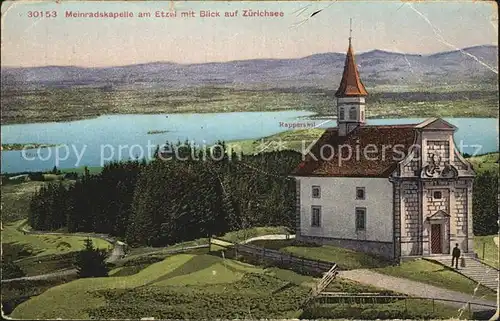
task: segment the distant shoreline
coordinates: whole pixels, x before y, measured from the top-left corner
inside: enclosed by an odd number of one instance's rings
[[[149,135],[153,135],[167,133],[171,131],[168,130],[150,130],[146,133]]]
[[[59,146],[59,144],[51,144],[31,143],[16,143],[12,144],[1,144],[1,151],[18,151],[26,149],[26,150],[31,149],[46,148]]]
[[[141,115],[162,114],[157,111],[145,111],[139,112],[114,113],[99,114],[80,117],[76,116],[70,116],[58,119],[28,119],[8,121],[0,123],[2,126],[9,125],[18,125],[31,124],[50,123],[54,122],[59,123],[70,122],[97,118],[102,116],[135,115]],[[200,110],[186,111],[181,111],[177,112],[173,111],[165,111],[164,114],[207,114],[220,113],[257,112],[275,112],[300,111],[313,112],[313,115],[300,117],[300,119],[312,119],[310,120],[329,118],[335,120],[336,116],[329,113],[323,113],[308,109],[284,109],[260,110],[255,110],[247,111],[243,110],[223,111],[216,111],[210,110],[204,111]],[[438,115],[430,113],[421,114],[396,115],[381,113],[372,114],[367,116],[366,119],[390,119],[413,118],[426,118],[431,117],[454,118],[490,118],[497,119],[499,115],[495,116],[489,114],[484,114],[480,113],[474,114],[467,113],[463,114],[460,113],[452,115]],[[158,131],[153,130],[146,133],[151,135],[169,132],[168,130],[162,131],[164,130]],[[52,145],[40,144],[45,146],[52,147]]]

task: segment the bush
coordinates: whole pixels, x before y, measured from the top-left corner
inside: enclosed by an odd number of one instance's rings
[[[124,265],[122,266],[127,266],[146,265],[150,265],[164,260],[165,258],[166,257],[156,256],[142,256],[140,257],[128,260],[122,264]]]
[[[77,180],[79,176],[78,177],[78,173],[74,172],[68,172],[70,173],[65,173],[63,177],[65,178],[63,179],[73,180]]]
[[[33,172],[28,174],[29,179],[33,181],[45,181],[45,178],[43,173],[41,172]]]
[[[100,319],[116,318],[139,319],[146,316],[158,319],[254,319],[287,318],[290,313],[298,310],[307,292],[307,288],[295,285],[291,285],[287,282],[271,276],[257,273],[246,273],[242,279],[233,283],[214,284],[209,287],[205,285],[200,285],[161,287],[139,287],[132,289],[118,289],[106,290],[97,292],[106,299],[106,304],[88,312],[91,318]]]
[[[423,312],[407,310],[403,307],[383,305],[379,304],[375,306],[358,304],[355,305],[340,304],[333,306],[325,306],[315,305],[311,306],[305,310],[300,317],[302,319],[311,319],[326,318],[330,319],[343,318],[368,320],[385,319],[431,319],[436,317],[430,312]]]
[[[10,260],[4,260],[2,259],[1,271],[1,275],[2,279],[12,279],[16,278],[23,277],[25,276],[25,272],[14,262]]]

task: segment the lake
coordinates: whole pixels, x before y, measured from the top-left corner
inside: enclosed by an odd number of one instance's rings
[[[102,161],[124,159],[152,154],[156,146],[167,141],[175,142],[189,140],[201,145],[205,144],[209,146],[219,140],[229,141],[247,139],[255,139],[292,129],[285,128],[282,123],[308,123],[313,122],[323,128],[336,126],[336,121],[325,118],[307,119],[315,113],[303,111],[281,111],[279,112],[249,112],[186,114],[106,115],[95,118],[68,122],[59,122],[5,125],[1,126],[2,144],[25,143],[64,144],[60,147],[27,150],[24,154],[20,151],[3,151],[1,155],[2,173],[9,173],[27,171],[37,171],[50,169],[55,165],[59,168],[71,168],[83,166],[100,166]],[[458,127],[455,137],[456,144],[463,152],[472,153],[476,150],[475,144],[481,146],[480,153],[484,153],[498,151],[498,133],[497,118],[447,118],[446,120]],[[387,124],[418,123],[425,119],[369,119],[368,124],[376,125]],[[147,134],[151,131],[158,131],[158,134]]]

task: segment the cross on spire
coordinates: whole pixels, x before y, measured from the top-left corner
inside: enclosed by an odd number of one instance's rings
[[[360,79],[355,60],[353,49],[351,44],[352,28],[352,17],[350,23],[349,46],[347,51],[343,74],[339,87],[335,95],[337,98],[354,97],[363,97],[368,95],[366,90]]]
[[[352,31],[352,18],[350,18],[350,23],[349,38],[349,45],[351,45]]]

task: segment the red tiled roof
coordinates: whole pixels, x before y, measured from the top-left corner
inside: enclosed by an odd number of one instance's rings
[[[338,136],[338,128],[331,128],[326,130],[307,155],[305,160],[292,172],[291,176],[365,177],[388,177],[396,169],[397,165],[408,153],[409,147],[415,142],[416,136],[415,125],[392,125],[388,126],[360,126],[346,136]],[[321,157],[321,150],[323,146],[323,157]],[[349,149],[353,155],[349,158]],[[368,145],[367,153],[363,152]],[[331,152],[333,149],[333,158]],[[315,159],[310,154],[314,155]]]
[[[334,96],[339,97],[346,97],[367,96],[368,94],[365,88],[360,79],[359,75],[355,61],[353,50],[350,41],[346,57],[342,78],[338,89]]]

